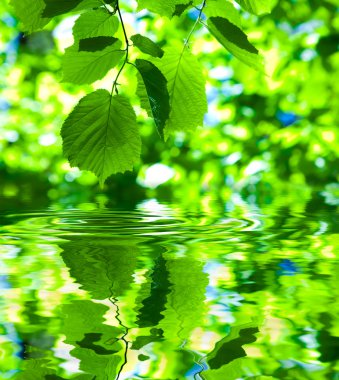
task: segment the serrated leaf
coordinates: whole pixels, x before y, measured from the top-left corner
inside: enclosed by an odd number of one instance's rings
[[[167,86],[170,97],[170,116],[166,123],[164,134],[166,139],[173,131],[188,131],[193,130],[198,126],[202,125],[204,116],[207,111],[207,102],[205,90],[205,80],[201,66],[195,56],[187,49],[181,52],[173,49],[168,49],[162,58],[153,61],[162,72],[167,80],[168,84]]]
[[[76,39],[80,39],[101,36],[113,36],[117,31],[119,26],[119,22],[116,16],[110,14],[102,8],[98,8],[100,9],[91,10],[82,14],[76,21],[73,28],[73,34]]]
[[[176,5],[182,4],[186,4],[190,2],[190,0],[164,0],[160,1],[148,0],[138,0],[138,10],[147,9],[152,12],[156,13],[162,16],[172,17],[172,16],[175,11]]]
[[[270,0],[236,0],[242,8],[249,12],[254,14],[257,15],[263,14],[272,12],[271,11],[272,5]]]
[[[135,64],[143,80],[146,90],[153,117],[159,133],[162,138],[164,137],[164,131],[165,125],[170,113],[169,94],[167,88],[167,80],[158,68],[152,63],[148,61],[141,59],[137,59]]]
[[[99,0],[44,0],[45,6],[42,15],[44,17],[53,17],[64,14],[70,12],[76,12],[87,9],[91,9],[102,6],[102,2]]]
[[[115,173],[122,172],[133,169],[133,165],[139,160],[141,148],[141,143],[135,113],[127,98],[121,95],[111,96],[109,92],[105,90],[98,90],[81,99],[64,123],[61,132],[63,140],[63,150],[71,165],[79,167],[81,169],[91,171],[96,174],[102,186],[106,178]]]
[[[63,82],[70,82],[76,84],[88,84],[103,78],[109,70],[116,66],[120,60],[124,55],[124,51],[119,50],[121,46],[121,41],[114,38],[114,43],[99,51],[79,51],[79,42],[66,49],[63,59]]]
[[[257,49],[249,42],[245,33],[238,27],[228,20],[224,18],[220,17],[211,17],[208,21],[208,28],[214,36],[227,50],[241,61],[249,66],[258,70],[262,72],[263,68],[262,59]]]
[[[133,35],[130,39],[132,40],[134,46],[135,46],[142,52],[146,54],[148,54],[154,57],[158,57],[160,58],[163,56],[164,52],[159,46],[150,39],[147,37],[143,36],[139,34],[135,34],[137,35]]]
[[[10,0],[10,4],[14,9],[16,15],[23,24],[23,30],[29,33],[43,28],[50,20],[50,18],[42,17],[41,15],[45,7],[45,2],[42,0],[34,0],[36,1],[28,0]]]

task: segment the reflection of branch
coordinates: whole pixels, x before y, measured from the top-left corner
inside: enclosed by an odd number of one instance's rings
[[[124,367],[127,363],[127,355],[129,346],[129,342],[124,338],[128,335],[129,329],[129,328],[123,324],[120,318],[120,310],[118,304],[117,305],[118,299],[114,296],[113,292],[114,282],[112,281],[110,288],[110,297],[108,298],[111,303],[115,306],[116,310],[115,318],[120,326],[125,329],[125,331],[121,338],[117,339],[120,340],[124,342],[125,346],[124,357],[124,361],[121,366],[119,370],[117,375],[116,380],[118,380],[121,374]],[[108,279],[110,278],[108,273],[108,269],[109,265],[108,266],[107,260],[105,260],[107,264],[106,269],[106,275]]]
[[[129,328],[122,323],[119,317],[120,317],[120,312],[119,307],[117,303],[118,302],[117,298],[113,297],[113,294],[109,299],[112,304],[116,307],[116,312],[115,319],[118,321],[119,325],[125,329],[125,332],[119,340],[121,340],[125,343],[124,360],[117,375],[116,380],[118,380],[120,375],[121,374],[124,367],[127,363],[127,356],[129,345],[129,343],[125,338],[127,335],[129,331]]]
[[[198,360],[199,361],[194,361],[199,367],[200,365],[201,370],[200,370],[194,374],[194,380],[202,380],[205,378],[202,375],[202,374],[207,368],[201,363],[202,361],[205,357],[203,357]]]

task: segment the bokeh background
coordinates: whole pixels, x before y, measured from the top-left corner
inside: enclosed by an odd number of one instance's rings
[[[62,83],[61,60],[64,49],[72,43],[71,29],[77,15],[54,19],[44,30],[28,35],[22,34],[19,22],[7,2],[0,3],[0,195],[22,199],[39,197],[47,202],[57,200],[88,200],[103,191],[118,202],[149,197],[176,199],[189,203],[208,194],[225,199],[233,192],[239,192],[250,201],[292,191],[297,188],[321,190],[329,202],[336,202],[338,173],[339,69],[339,14],[337,0],[277,1],[271,14],[258,17],[243,13],[243,25],[252,43],[260,50],[266,61],[266,74],[254,71],[231,56],[213,38],[203,26],[197,29],[191,41],[191,48],[204,66],[207,79],[206,89],[209,102],[209,111],[205,118],[205,125],[191,135],[178,133],[166,142],[161,141],[152,122],[140,108],[135,93],[134,72],[128,68],[124,73],[121,90],[132,98],[138,114],[143,143],[142,159],[134,172],[110,177],[102,191],[95,176],[70,167],[62,154],[62,145],[59,132],[64,119],[80,98],[90,91],[92,86],[78,86]],[[136,2],[124,1],[124,12],[128,34],[143,33],[165,46],[177,44],[186,38],[197,16],[197,11],[193,10],[170,20],[142,12],[135,14]],[[114,71],[108,78],[94,84],[93,88],[110,87]]]

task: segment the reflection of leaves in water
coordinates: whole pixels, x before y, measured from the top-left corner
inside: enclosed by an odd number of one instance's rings
[[[164,329],[166,338],[173,339],[175,333],[181,340],[189,338],[190,334],[193,329],[202,325],[202,319],[205,312],[205,304],[204,306],[206,288],[208,284],[208,279],[207,274],[203,272],[203,263],[191,257],[184,257],[168,260],[167,265],[169,273],[169,279],[172,284],[171,291],[168,297],[168,302],[166,306],[165,318],[160,324]]]
[[[47,375],[54,375],[55,371],[50,368],[48,368],[48,366],[50,362],[49,360],[41,359],[31,359],[26,361],[25,361],[23,365],[24,365],[23,371],[18,374],[15,378],[17,380],[36,380],[45,379]]]
[[[19,354],[19,356],[25,359],[32,359],[47,358],[49,356],[50,350],[53,347],[55,339],[51,332],[47,329],[49,318],[45,317],[40,314],[37,292],[35,289],[29,292],[31,299],[25,301],[24,306],[25,328],[20,331],[20,341],[18,342],[22,348]]]
[[[318,359],[322,362],[330,362],[334,361],[339,360],[339,337],[333,336],[328,332],[331,328],[331,320],[332,318],[330,314],[324,312],[320,314],[320,319],[319,317],[320,322],[324,325],[324,328],[319,331],[317,335],[317,339],[319,344],[318,352],[319,351],[321,355]]]
[[[168,278],[169,274],[166,265],[166,261],[161,254],[156,260],[151,277],[151,291],[149,297],[148,297],[142,301],[143,305],[139,311],[137,324],[138,323],[139,327],[145,327],[156,326],[163,317],[162,312],[165,308],[167,297],[170,290],[170,283]]]
[[[125,293],[133,281],[132,276],[135,270],[138,252],[136,246],[132,245],[126,241],[121,241],[112,243],[112,239],[97,239],[93,238],[89,239],[80,238],[78,242],[76,240],[60,246],[63,250],[62,257],[66,264],[70,269],[70,274],[77,282],[81,284],[83,289],[87,290],[96,299],[105,299],[112,296],[117,297]]]
[[[139,355],[138,356],[138,360],[141,361],[145,361],[149,359],[150,357],[146,355],[141,354]]]
[[[149,336],[138,336],[133,343],[131,347],[131,349],[138,350],[150,343],[163,340],[163,331],[160,329],[156,329],[154,328],[150,330],[151,335]]]
[[[208,370],[205,372],[200,373],[201,379],[206,380],[229,380],[248,379],[248,377],[244,375],[245,370],[243,368],[243,363],[244,359],[238,358],[228,364],[223,366],[216,370]],[[265,379],[260,377],[260,380]]]
[[[96,380],[103,380],[107,378],[115,378],[119,364],[123,361],[122,354],[124,348],[119,339],[122,335],[123,331],[118,328],[104,324],[104,320],[103,315],[107,312],[108,307],[101,304],[92,302],[87,300],[78,300],[63,306],[62,311],[65,316],[63,333],[66,335],[65,343],[72,344],[75,348],[71,351],[71,355],[81,360],[80,369],[96,376]],[[113,355],[119,351],[120,355]]]
[[[201,376],[205,379],[220,379],[225,377],[221,377],[227,375],[227,379],[231,380],[240,377],[242,373],[241,362],[242,358],[246,356],[246,353],[242,346],[246,344],[253,343],[257,339],[254,334],[259,332],[258,327],[253,323],[248,323],[246,324],[232,327],[230,334],[218,342],[216,344],[212,352],[207,355],[207,359],[210,369],[205,372],[201,372]]]
[[[257,338],[253,335],[260,330],[256,327],[252,327],[242,328],[239,326],[232,329],[232,333],[217,343],[214,349],[208,356],[208,362],[211,369],[217,369],[224,365],[229,363],[234,360],[238,358],[246,356],[246,352],[242,347],[243,345],[255,342]],[[234,338],[236,334],[238,337]]]
[[[82,348],[87,348],[93,350],[96,354],[101,355],[108,355],[113,354],[119,352],[119,350],[108,350],[105,348],[101,346],[95,344],[95,342],[97,342],[101,340],[102,334],[96,333],[85,333],[85,338],[81,341],[77,341],[76,343]]]

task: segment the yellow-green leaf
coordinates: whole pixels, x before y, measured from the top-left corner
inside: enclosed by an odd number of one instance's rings
[[[85,51],[79,51],[79,43],[76,43],[67,49],[63,58],[63,81],[78,84],[88,84],[103,78],[109,70],[116,66],[120,60],[124,56],[124,52],[120,49],[121,45],[121,41],[114,38],[113,43],[100,50],[94,51],[89,48]],[[86,39],[86,46],[91,46],[90,39]],[[98,42],[96,37],[95,42]]]
[[[82,98],[79,103],[65,121],[61,131],[64,153],[72,166],[76,166],[84,170],[89,170],[96,174],[102,186],[106,178],[115,173],[122,172],[133,169],[133,165],[139,160],[141,148],[141,140],[139,134],[135,113],[127,98],[121,95],[111,96],[109,92],[105,90],[98,90]]]

